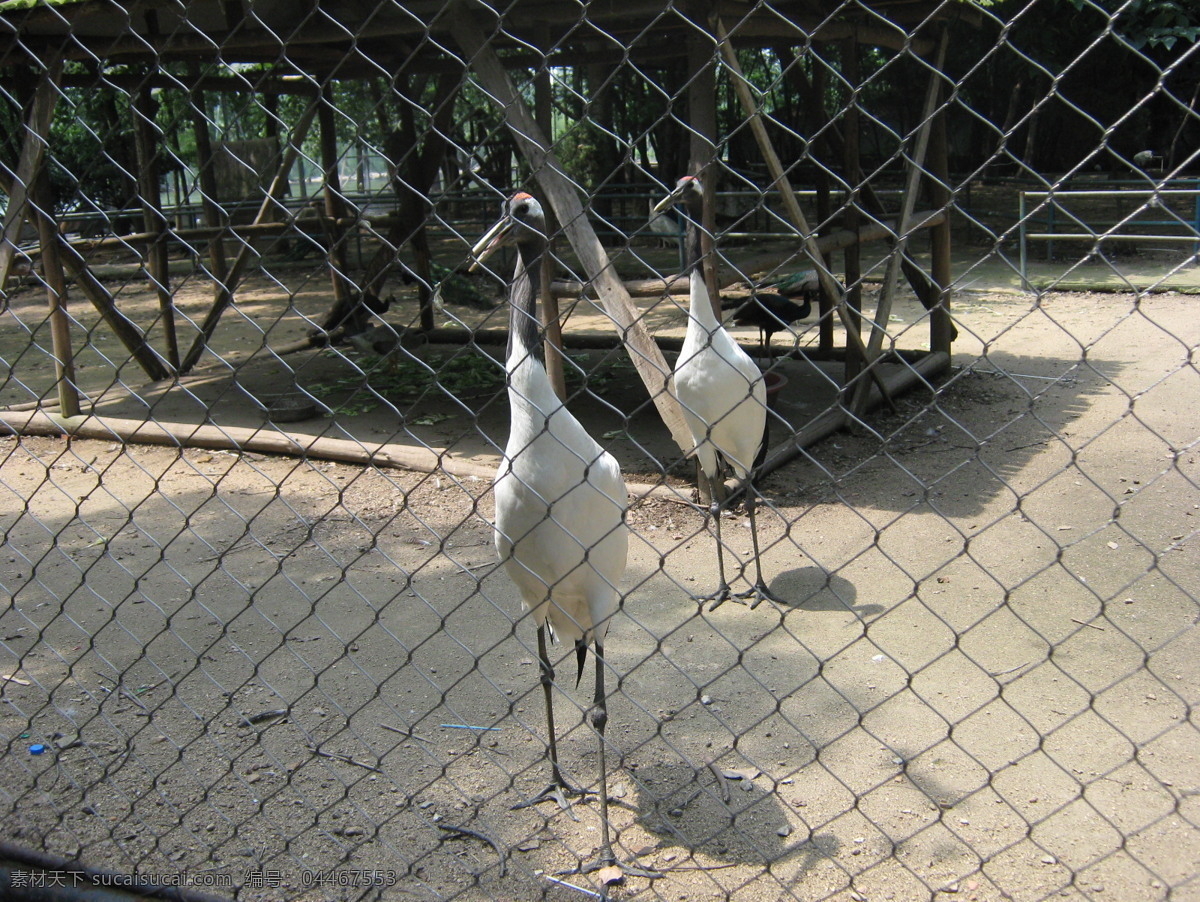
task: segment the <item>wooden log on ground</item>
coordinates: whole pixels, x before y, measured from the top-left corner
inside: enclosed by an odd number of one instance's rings
[[[355,465],[431,473],[440,472],[456,478],[493,479],[499,459],[483,462],[456,458],[449,450],[389,443],[370,445],[355,441],[279,431],[270,425],[259,428],[210,426],[182,423],[89,416],[65,417],[39,409],[30,411],[0,411],[0,435],[70,437],[120,443],[269,454],[312,460],[326,460]],[[676,500],[680,499],[680,491],[666,484],[627,483],[627,488],[635,500],[662,493]]]

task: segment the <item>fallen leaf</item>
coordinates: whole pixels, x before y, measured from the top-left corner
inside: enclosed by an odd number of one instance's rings
[[[620,867],[615,865],[611,865],[599,869],[597,872],[597,878],[602,886],[606,886],[623,883],[624,879],[624,874]]]
[[[754,781],[762,772],[754,768],[745,768],[743,769],[724,769],[722,772],[725,779]]]

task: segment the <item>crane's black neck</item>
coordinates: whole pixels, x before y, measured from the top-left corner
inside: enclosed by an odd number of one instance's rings
[[[540,270],[544,247],[542,241],[534,240],[521,240],[517,245],[517,260],[509,297],[510,309],[510,326],[508,352],[511,358],[517,350],[521,359],[531,357],[545,365],[545,356],[537,308],[537,296],[540,283]]]
[[[701,244],[701,231],[700,224],[702,217],[702,201],[698,198],[688,198],[683,207],[685,226],[685,257],[686,265],[685,274],[690,274],[699,266],[702,257]]]

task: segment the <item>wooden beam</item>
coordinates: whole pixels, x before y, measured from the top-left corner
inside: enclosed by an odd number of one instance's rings
[[[855,232],[843,229],[831,232],[816,239],[816,246],[821,253],[826,254],[856,244],[891,238],[896,234],[896,220],[885,220],[880,222],[873,222]],[[798,255],[808,251],[802,246],[784,251],[776,250],[751,257],[732,269],[726,269],[719,279],[719,288],[724,289],[745,281],[755,273],[775,269]],[[688,279],[679,272],[659,278],[625,280],[623,284],[630,297],[653,297],[688,289]],[[909,230],[931,229],[947,221],[947,213],[942,210],[926,210],[913,214]],[[574,280],[559,279],[552,282],[551,290],[556,297],[578,297],[589,291],[591,284]]]
[[[647,331],[644,321],[624,287],[588,220],[573,183],[550,148],[528,107],[510,80],[499,58],[490,46],[470,7],[460,3],[450,9],[447,16],[454,38],[466,54],[466,60],[493,102],[503,111],[506,123],[532,170],[585,271],[595,287],[602,305],[616,325],[631,359],[669,431],[682,452],[690,450],[692,441],[679,404],[667,389],[672,374],[661,352]]]
[[[802,453],[805,448],[852,423],[855,419],[845,407],[837,406],[802,427],[784,443],[769,452],[765,461],[755,475],[758,480],[785,465]],[[883,374],[887,395],[872,393],[868,395],[867,408],[880,404],[886,397],[894,397],[915,386],[924,385],[928,387],[931,379],[948,369],[950,365],[949,355],[936,352],[925,355],[914,363],[900,363],[893,372]]]
[[[105,322],[152,381],[168,378],[169,368],[146,340],[144,333],[118,310],[111,294],[99,279],[90,271],[84,258],[65,239],[60,233],[56,233],[56,240],[60,246],[62,260],[67,270]]]
[[[837,125],[829,120],[824,109],[824,66],[814,67],[814,78],[810,81],[791,50],[780,49],[781,56],[786,61],[785,76],[794,83],[804,99],[807,113],[812,121],[807,130],[813,137],[813,144],[831,160],[843,160],[846,148],[842,135]],[[918,297],[928,309],[936,304],[936,289],[932,280],[906,252],[901,261],[902,271]],[[885,218],[889,215],[886,207],[860,169],[847,173],[845,179],[860,193],[862,209],[876,218]],[[832,323],[822,322],[821,335],[821,347],[826,350],[832,347]],[[828,181],[828,169],[818,166],[817,182]],[[821,204],[818,200],[819,218],[823,223],[829,220],[829,212],[821,213]]]
[[[31,103],[15,179],[11,187],[0,240],[0,289],[5,284],[14,256],[22,222],[26,217],[37,227],[42,253],[42,276],[46,289],[59,405],[67,416],[76,416],[80,411],[67,304],[66,282],[59,253],[57,226],[53,218],[53,198],[45,157],[52,120],[61,92],[58,82],[62,72],[62,59],[53,59],[39,74]]]

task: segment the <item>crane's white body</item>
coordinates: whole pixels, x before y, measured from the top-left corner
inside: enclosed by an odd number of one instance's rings
[[[711,479],[717,474],[717,453],[731,465],[740,479],[745,479],[752,468],[762,442],[766,413],[766,388],[760,370],[717,320],[699,266],[690,273],[690,306],[687,332],[674,372],[675,393],[681,405],[694,442],[694,453],[704,474]]]
[[[618,585],[626,565],[629,532],[624,517],[628,500],[618,462],[598,445],[556,396],[542,363],[516,341],[507,361],[512,430],[495,480],[496,522],[495,540],[500,559],[539,627],[547,623],[559,640],[602,641],[619,603]]]

